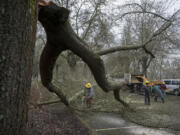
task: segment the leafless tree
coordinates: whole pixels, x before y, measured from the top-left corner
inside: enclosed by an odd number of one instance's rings
[[[151,38],[151,33],[152,33],[158,29],[160,25],[161,25],[165,22],[170,22],[168,28],[165,32],[161,33],[161,35],[157,37],[150,43],[148,43],[148,46],[146,51],[145,49],[145,52],[149,51],[152,54],[148,55],[140,50],[136,51],[137,52],[132,53],[132,60],[134,64],[130,64],[134,66],[131,67],[135,67],[133,71],[137,73],[139,73],[147,75],[147,70],[155,55],[158,55],[159,51],[157,50],[160,50],[165,53],[165,44],[166,46],[171,46],[176,43],[173,43],[172,37],[166,35],[166,33],[169,33],[174,27],[175,19],[174,15],[176,15],[176,19],[177,17],[178,10],[171,18],[171,19],[168,17],[164,17],[166,8],[164,8],[166,4],[162,4],[162,2],[148,1],[143,1],[143,0],[139,3],[132,3],[124,5],[121,8],[125,10],[125,13],[117,17],[119,19],[126,18],[126,22],[127,22],[124,27],[123,40],[122,39],[123,44],[127,45],[131,44],[130,43],[135,45],[144,43],[150,36]],[[141,52],[141,55],[137,55],[137,54]]]

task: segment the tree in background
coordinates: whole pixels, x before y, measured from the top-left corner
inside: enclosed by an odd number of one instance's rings
[[[169,15],[168,16],[166,12],[167,10],[167,4],[171,4],[175,1],[166,1],[166,3],[162,3],[162,1],[154,2],[156,1],[148,1],[142,0],[138,3],[134,3],[130,2],[127,4],[123,5],[120,9],[122,12],[121,16],[118,17],[121,18],[125,17],[125,24],[123,30],[122,41],[121,41],[123,45],[131,45],[142,44],[147,41],[150,36],[151,38],[152,33],[158,29],[160,25],[161,25],[166,21],[168,21]],[[163,33],[157,37],[150,43],[148,45],[147,49],[153,53],[156,57],[157,58],[161,58],[161,56],[165,56],[169,52],[171,52],[167,49],[170,47],[176,47],[177,43],[175,38],[178,34],[174,29],[177,22],[177,20],[174,20],[174,21],[168,29]],[[147,70],[151,63],[153,59],[154,58],[150,55],[141,50],[133,51],[129,57],[131,60],[130,64],[131,66],[132,73],[139,74],[143,74],[147,76]],[[174,31],[174,34],[172,34],[172,31]],[[175,37],[175,33],[177,33],[176,35]]]

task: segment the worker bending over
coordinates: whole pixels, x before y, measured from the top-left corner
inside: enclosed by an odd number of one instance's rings
[[[92,83],[87,83],[84,88],[84,93],[83,98],[86,103],[88,108],[91,108],[92,106],[93,98],[94,94],[94,90],[91,84]]]

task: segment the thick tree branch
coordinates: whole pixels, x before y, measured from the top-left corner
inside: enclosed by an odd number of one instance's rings
[[[62,48],[64,47],[58,47],[58,48],[52,45],[47,42],[47,43],[41,55],[40,60],[40,72],[42,84],[50,91],[56,93],[60,98],[63,103],[68,106],[69,104],[68,100],[65,95],[66,94],[62,93],[62,89],[59,87],[54,85],[54,83],[52,81],[53,74],[53,70],[56,60],[61,52],[66,49]]]
[[[39,35],[36,39],[38,40],[38,39],[42,40],[44,46],[46,43],[43,37],[41,36],[43,35]]]
[[[70,50],[81,58],[89,67],[92,72],[97,83],[105,92],[114,91],[119,91],[124,84],[125,83],[119,83],[111,82],[107,80],[105,71],[104,64],[100,57],[87,48],[86,49],[87,44],[81,39],[76,35],[69,23],[68,20],[69,11],[63,7],[59,7],[51,2],[50,1],[50,5],[43,7],[40,8],[39,13],[38,19],[42,24],[45,29],[47,36],[47,43],[45,47],[41,56],[40,63],[40,71],[41,79],[43,84],[48,90],[57,94],[60,98],[63,103],[68,106],[69,102],[67,98],[60,88],[55,86],[52,82],[53,70],[54,66],[59,54],[63,51],[68,49],[69,50]],[[115,92],[115,98],[124,105],[125,105],[124,101],[120,99],[119,93]]]
[[[144,51],[148,54],[153,58],[155,58],[154,54],[150,51],[148,50],[147,50],[146,46],[143,46]]]

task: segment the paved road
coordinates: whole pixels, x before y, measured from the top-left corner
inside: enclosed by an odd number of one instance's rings
[[[115,114],[107,113],[82,113],[78,114],[80,118],[87,122],[88,126],[97,132],[98,134],[99,135],[180,135],[180,132],[168,130],[169,129],[154,129],[141,126],[138,125],[130,122],[128,122],[122,119],[119,115]]]

